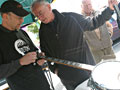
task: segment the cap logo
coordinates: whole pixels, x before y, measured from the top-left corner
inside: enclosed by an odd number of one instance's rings
[[[21,5],[17,5],[17,8],[21,8],[23,6]]]

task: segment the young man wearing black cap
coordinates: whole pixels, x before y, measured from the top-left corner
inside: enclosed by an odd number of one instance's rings
[[[0,26],[0,79],[5,78],[6,78],[8,84],[12,90],[50,90],[49,85],[43,71],[42,70],[41,66],[44,62],[46,60],[39,60],[36,62],[37,64],[35,67],[33,64],[36,60],[36,55],[37,55],[35,51],[37,51],[37,49],[34,45],[31,40],[26,33],[22,30],[20,30],[20,27],[24,20],[22,18],[30,13],[23,9],[22,5],[15,1],[7,1],[3,3],[0,9],[1,14],[2,18],[2,23]]]

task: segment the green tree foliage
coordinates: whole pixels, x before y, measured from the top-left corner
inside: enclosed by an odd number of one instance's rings
[[[37,35],[37,39],[39,39],[39,35],[38,37],[40,25],[41,22],[38,20],[35,22],[34,22],[26,27],[29,29],[26,29],[30,32],[32,32],[32,33]]]

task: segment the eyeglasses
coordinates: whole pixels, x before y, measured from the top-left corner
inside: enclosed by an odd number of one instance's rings
[[[42,10],[39,11],[36,15],[36,17],[41,17],[45,15],[46,11],[46,7],[45,5],[42,9]]]

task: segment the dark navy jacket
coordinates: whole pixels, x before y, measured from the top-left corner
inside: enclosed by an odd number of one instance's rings
[[[112,14],[112,12],[108,7],[102,14],[102,15],[97,16],[99,17],[85,19],[83,16],[75,13],[60,13],[56,10],[53,10],[54,14],[55,14],[55,18],[53,22],[47,24],[43,24],[42,22],[39,33],[41,50],[48,56],[57,58],[64,59],[72,61],[77,62],[88,64],[95,65],[95,63],[93,59],[89,49],[85,41],[83,36],[83,32],[87,30],[93,30],[103,24],[104,24],[105,21],[109,20]],[[69,81],[73,81],[78,82],[78,84],[89,78],[89,74],[90,75],[88,71],[76,69],[74,68],[62,65],[56,65],[56,68],[58,68],[58,76],[62,79]]]

